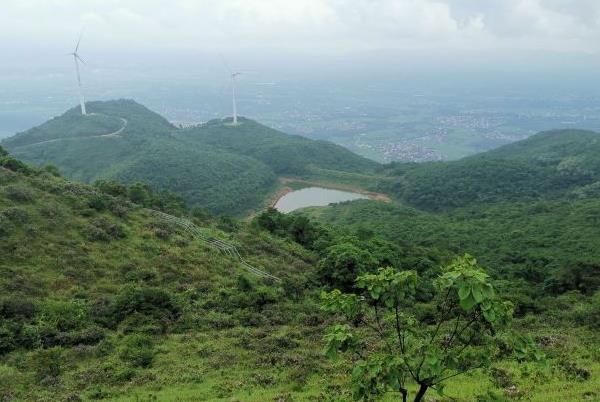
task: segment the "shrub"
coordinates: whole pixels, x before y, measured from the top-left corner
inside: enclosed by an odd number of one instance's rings
[[[87,240],[92,241],[109,241],[110,237],[105,231],[98,227],[90,224],[83,227],[82,233]]]
[[[11,232],[12,226],[13,226],[8,218],[1,214],[0,215],[0,237],[9,235]]]
[[[7,297],[0,300],[0,318],[7,319],[30,319],[35,315],[36,309],[35,305],[30,301],[26,299],[13,297]]]
[[[7,156],[3,156],[5,157],[0,157],[0,166],[12,171],[22,173],[28,175],[32,174],[35,171],[31,167],[17,159]]]
[[[7,186],[5,190],[6,194],[11,200],[19,202],[30,202],[35,199],[36,193],[31,189],[27,187],[20,185],[10,185],[12,186]]]
[[[155,353],[153,349],[153,340],[148,336],[140,334],[133,334],[125,337],[119,352],[119,358],[135,367],[141,367],[145,368],[151,366]]]
[[[575,306],[569,313],[570,316],[576,324],[585,325],[595,330],[600,329],[600,290],[587,299],[585,303],[581,303]]]
[[[108,241],[112,239],[121,239],[126,237],[125,233],[123,229],[120,225],[112,223],[104,218],[99,218],[94,220],[89,224],[85,226],[82,230],[82,234],[90,241]]]
[[[0,328],[0,356],[13,350],[16,348],[16,336],[13,330],[6,325],[2,325]]]
[[[359,275],[374,271],[377,267],[377,262],[369,252],[358,247],[351,243],[342,243],[329,247],[326,251],[326,255],[319,263],[319,269],[322,279],[332,287],[344,290],[348,290],[353,289],[354,279]]]
[[[0,213],[8,219],[14,223],[20,224],[29,222],[29,215],[26,210],[17,207],[13,207],[5,210]]]
[[[92,184],[102,192],[116,197],[127,197],[127,187],[121,183],[117,181],[111,180],[100,180]]]
[[[108,313],[108,321],[110,325],[115,325],[121,322],[127,317],[137,313],[144,315],[152,319],[164,322],[174,322],[179,316],[180,312],[180,308],[175,302],[172,296],[165,290],[158,288],[150,288],[128,287],[118,295],[110,307]]]
[[[52,203],[47,203],[43,205],[40,209],[40,211],[41,215],[47,218],[58,218],[63,216],[63,211],[60,206],[59,204],[50,202]]]
[[[56,177],[60,177],[61,175],[59,169],[55,165],[47,164],[49,165],[45,165],[43,168],[44,171],[49,173],[53,176]]]
[[[30,360],[30,366],[36,374],[37,379],[40,381],[47,381],[48,377],[55,378],[61,374],[65,362],[60,346],[48,349],[41,349],[33,353]]]
[[[94,209],[98,211],[104,211],[107,207],[109,203],[109,201],[107,197],[103,195],[101,195],[95,194],[90,197],[87,202],[89,207]]]
[[[80,329],[86,326],[89,321],[87,308],[82,302],[69,302],[47,301],[41,308],[39,321],[41,325],[46,325],[56,329],[57,331],[62,332],[70,331]]]
[[[92,326],[76,331],[59,333],[56,338],[57,345],[66,346],[89,345],[94,345],[103,340],[105,335],[103,330],[97,326]]]

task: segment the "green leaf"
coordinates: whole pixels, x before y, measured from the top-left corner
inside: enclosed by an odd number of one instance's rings
[[[482,289],[484,296],[489,299],[490,297],[491,299],[494,295],[494,291],[493,287],[489,284],[486,284]]]
[[[483,310],[483,314],[485,319],[489,322],[491,323],[495,321],[496,320],[496,316],[493,310],[491,309],[487,310]]]
[[[460,300],[460,305],[462,309],[466,311],[471,310],[476,303],[475,299],[471,296],[473,295],[469,295],[467,298]]]
[[[482,290],[480,286],[477,286],[472,288],[471,292],[476,302],[479,303],[482,301],[483,301],[484,297]]]
[[[465,285],[464,285],[459,288],[458,293],[459,298],[461,301],[467,298],[471,292],[471,288],[469,286]]]

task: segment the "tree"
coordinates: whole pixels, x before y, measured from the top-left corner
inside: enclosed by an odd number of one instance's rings
[[[377,266],[377,262],[370,253],[349,242],[344,243],[336,244],[327,248],[325,256],[319,263],[319,268],[322,279],[333,287],[339,288],[343,290],[352,290],[354,279],[359,275],[374,271]]]
[[[149,185],[141,182],[137,182],[129,187],[128,192],[128,196],[131,201],[138,204],[144,206],[148,205],[149,202],[152,197],[152,191]]]
[[[127,187],[123,184],[115,180],[97,180],[93,185],[101,191],[107,194],[117,197],[127,197],[128,193]]]
[[[417,389],[413,401],[420,402],[429,389],[437,390],[441,394],[446,380],[471,370],[488,367],[494,357],[511,350],[518,359],[534,358],[540,361],[543,357],[536,349],[531,339],[511,333],[509,329],[512,313],[512,304],[498,298],[488,276],[472,256],[466,255],[448,265],[434,282],[436,294],[432,302],[435,306],[435,321],[428,323],[420,322],[410,309],[417,287],[418,277],[416,271],[397,271],[391,268],[379,269],[378,273],[369,273],[359,276],[355,283],[361,294],[347,294],[337,290],[322,293],[323,310],[342,316],[344,322],[333,326],[326,335],[326,354],[331,358],[342,352],[352,352],[356,358],[352,374],[353,394],[355,399],[369,400],[374,399],[389,391],[395,391],[406,402],[409,396],[409,383],[416,383]]]

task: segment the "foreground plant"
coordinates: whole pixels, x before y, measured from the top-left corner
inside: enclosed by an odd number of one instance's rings
[[[434,282],[435,296],[432,301],[436,311],[426,320],[417,320],[411,307],[418,288],[418,278],[415,271],[397,271],[391,268],[380,269],[377,273],[361,275],[356,279],[355,286],[361,294],[343,293],[338,290],[322,294],[323,310],[342,316],[344,322],[333,326],[326,335],[326,355],[334,357],[340,352],[352,352],[355,357],[352,379],[354,399],[373,400],[387,392],[394,391],[406,402],[409,396],[409,382],[418,385],[413,401],[421,401],[428,390],[433,389],[443,395],[444,381],[471,370],[489,367],[494,357],[511,352],[519,359],[533,358],[540,361],[543,357],[536,349],[532,340],[509,331],[513,308],[511,303],[498,298],[488,276],[472,256],[466,255],[452,262]]]

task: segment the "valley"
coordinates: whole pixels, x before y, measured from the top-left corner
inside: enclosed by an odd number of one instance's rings
[[[0,152],[0,278],[0,315],[0,394],[4,399],[31,400],[81,399],[86,400],[349,400],[353,398],[348,374],[357,360],[348,355],[329,361],[322,351],[337,317],[323,314],[323,293],[334,288],[358,291],[353,284],[356,275],[371,275],[384,266],[419,275],[418,293],[402,308],[423,325],[424,335],[436,337],[430,322],[436,318],[435,282],[465,253],[475,255],[499,294],[512,308],[512,327],[534,350],[525,352],[493,349],[494,362],[445,382],[444,394],[456,401],[507,401],[520,398],[532,401],[589,400],[598,396],[598,298],[600,257],[598,253],[600,210],[597,188],[600,177],[600,134],[591,131],[561,130],[540,133],[522,141],[453,162],[377,164],[330,143],[289,136],[242,118],[238,127],[219,120],[180,130],[134,101],[90,102],[91,115],[83,128],[73,111],[1,142],[9,151]],[[268,207],[308,191],[314,194],[278,211]],[[475,354],[479,345],[466,345],[455,350],[459,359],[465,350]],[[460,369],[449,365],[444,371],[460,374]],[[408,381],[407,392],[416,392],[416,384]]]

